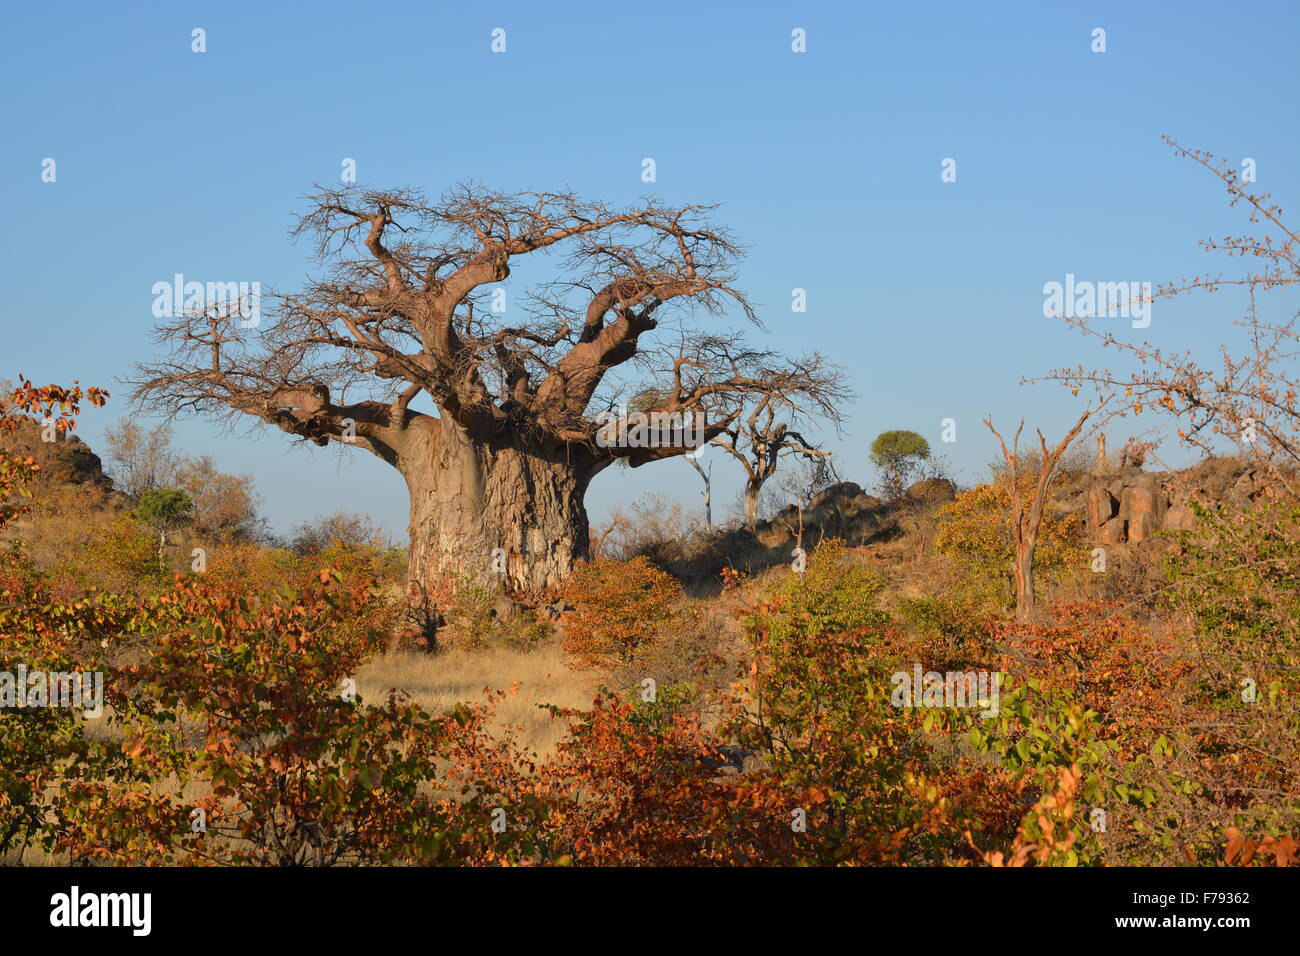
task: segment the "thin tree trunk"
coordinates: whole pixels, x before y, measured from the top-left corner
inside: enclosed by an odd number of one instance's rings
[[[756,533],[757,527],[759,503],[762,485],[762,481],[751,478],[746,483],[744,489],[744,512],[746,525],[751,533]]]
[[[1023,623],[1031,623],[1036,617],[1036,603],[1034,583],[1034,544],[1029,542],[1018,542],[1014,572],[1016,588],[1016,619]]]
[[[702,493],[704,500],[704,514],[707,528],[712,528],[711,507],[711,474],[712,462],[707,473],[695,458],[685,454],[685,459],[699,474],[704,484],[704,489]]]
[[[1037,617],[1033,569],[1034,554],[1045,503],[1057,465],[1072,441],[1076,438],[1086,421],[1103,407],[1109,399],[1103,399],[1096,408],[1086,410],[1067,434],[1054,448],[1049,449],[1041,431],[1037,432],[1041,453],[1039,471],[1029,512],[1025,513],[1019,482],[1019,439],[1024,424],[1022,419],[1009,448],[989,417],[983,421],[997,439],[1008,468],[1003,477],[1010,499],[1010,513],[1015,550],[1012,570],[1016,587],[1016,619],[1021,622],[1031,622]],[[1099,443],[1099,459],[1104,461],[1104,436]]]

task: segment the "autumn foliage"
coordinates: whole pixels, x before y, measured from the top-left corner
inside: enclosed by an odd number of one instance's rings
[[[1008,595],[1015,594],[1011,578],[1016,552],[1010,521],[1011,502],[1008,482],[1001,481],[991,484],[982,484],[958,494],[955,500],[940,510],[936,546],[939,551],[964,563],[984,581],[1006,580]],[[1074,514],[1061,515],[1044,513],[1035,550],[1035,565],[1042,571],[1052,574],[1083,563],[1084,552],[1078,543],[1079,520]],[[1025,473],[1018,476],[1017,487],[1024,507],[1028,507],[1037,479],[1036,475]]]
[[[628,561],[600,559],[577,569],[564,593],[566,598],[576,609],[565,623],[565,648],[581,662],[591,664],[633,661],[640,647],[652,639],[659,629],[684,613],[682,589],[676,580],[655,566],[643,555]]]
[[[1015,623],[953,599],[934,614],[970,616],[960,627],[918,627],[919,604],[888,600],[888,578],[837,539],[820,542],[802,572],[724,576],[732,624],[728,679],[657,697],[604,690],[587,708],[547,708],[568,731],[553,752],[541,757],[492,719],[509,690],[436,712],[398,691],[365,700],[354,676],[383,649],[401,611],[382,579],[386,558],[361,548],[331,548],[306,556],[244,544],[219,551],[205,571],[162,576],[145,540],[119,529],[86,545],[87,565],[41,567],[20,552],[0,554],[0,667],[103,672],[106,716],[93,734],[76,711],[48,707],[0,709],[0,853],[38,847],[70,861],[116,865],[840,865],[1067,866],[1146,863],[1294,865],[1295,741],[1293,620],[1294,513],[1262,506],[1253,517],[1217,518],[1217,552],[1239,555],[1242,567],[1220,582],[1205,544],[1190,538],[1170,560],[1171,602],[1216,640],[1212,652],[1118,602],[1054,600],[1040,623]],[[565,593],[564,646],[580,665],[608,668],[638,662],[673,630],[722,629],[696,615],[677,581],[643,557],[583,565]],[[996,713],[971,707],[902,705],[890,695],[893,678],[914,668],[998,674]],[[948,515],[947,545],[972,556],[971,576],[1007,557],[995,488],[961,497]],[[1072,553],[1067,522],[1039,542],[1065,571]],[[1238,666],[1253,674],[1261,694],[1249,705],[1237,694]],[[1253,600],[1241,600],[1234,575],[1253,575]],[[23,399],[34,410],[71,392]]]

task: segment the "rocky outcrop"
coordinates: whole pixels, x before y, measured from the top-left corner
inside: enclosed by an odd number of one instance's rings
[[[1118,544],[1145,540],[1164,528],[1169,501],[1159,476],[1134,468],[1112,476],[1099,475],[1090,483],[1087,493],[1087,525],[1094,540],[1101,544]]]
[[[1092,474],[1077,474],[1055,495],[1053,512],[1080,514],[1092,542],[1101,545],[1137,544],[1155,539],[1161,531],[1191,529],[1195,520],[1189,503],[1194,500],[1244,506],[1262,492],[1264,475],[1259,466],[1240,458],[1213,458],[1178,472],[1144,471],[1140,465],[1128,463]],[[858,484],[846,482],[831,486],[814,497],[801,515],[804,546],[835,536],[854,547],[884,542],[903,533],[909,516],[930,512],[953,500],[958,490],[949,480],[936,478],[913,484],[901,501],[887,502],[864,492]],[[800,510],[791,504],[768,521],[759,523],[754,539],[777,560],[785,560],[800,532]],[[738,538],[749,537],[747,532],[732,532]]]
[[[1139,543],[1150,539],[1161,531],[1191,529],[1195,519],[1189,503],[1193,500],[1219,502],[1240,507],[1246,505],[1263,491],[1263,470],[1251,462],[1233,458],[1213,458],[1179,472],[1146,472],[1136,465],[1089,475],[1083,494],[1082,506],[1091,540],[1100,545]]]
[[[901,533],[900,519],[911,510],[928,510],[942,506],[955,498],[956,487],[947,479],[933,478],[912,485],[907,491],[907,498],[891,504],[867,493],[856,483],[844,482],[831,486],[814,496],[802,513],[803,540],[814,542],[829,538],[841,538],[851,546],[860,546],[888,539]],[[798,508],[791,504],[768,521],[759,523],[755,537],[764,548],[783,549],[799,536],[801,516]]]
[[[20,419],[18,428],[10,434],[0,434],[0,452],[16,458],[34,458],[39,466],[38,481],[59,484],[93,485],[106,490],[112,487],[112,481],[104,474],[100,457],[92,452],[87,444],[72,432],[51,442],[44,442],[42,424],[32,419]]]
[[[59,436],[53,441],[45,441],[42,423],[29,418],[19,418],[15,431],[0,433],[0,454],[19,459],[34,459],[39,469],[30,479],[33,500],[24,503],[31,508],[0,530],[0,548],[8,547],[17,539],[26,542],[30,554],[41,562],[56,560],[59,551],[73,544],[77,535],[82,534],[93,516],[103,511],[117,511],[126,505],[126,498],[114,489],[111,479],[104,474],[100,458],[76,435]],[[36,526],[48,527],[47,518],[62,517],[62,530],[49,537]]]

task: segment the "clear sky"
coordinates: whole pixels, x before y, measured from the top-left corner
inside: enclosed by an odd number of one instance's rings
[[[0,377],[105,385],[115,394],[107,409],[85,415],[81,433],[92,445],[127,408],[121,378],[152,351],[152,285],[175,275],[295,289],[311,268],[307,250],[285,235],[312,182],[337,182],[344,157],[355,158],[361,183],[440,190],[470,177],[498,189],[572,189],[620,205],[651,191],[669,202],[724,202],[718,215],[750,249],[740,275],[769,331],[754,338],[775,350],[821,350],[848,368],[859,397],[835,446],[840,473],[867,486],[875,480],[866,449],[880,430],[905,427],[926,434],[968,482],[982,475],[995,450],[981,417],[1062,433],[1084,403],[1056,384],[1020,385],[1022,377],[1107,356],[1043,313],[1043,284],[1072,274],[1091,281],[1163,281],[1238,264],[1203,253],[1195,241],[1249,229],[1215,178],[1160,143],[1161,133],[1238,162],[1255,159],[1259,185],[1286,209],[1300,205],[1300,3],[1262,1],[1239,8],[1212,2],[835,3],[249,3],[9,4],[0,33],[2,342]],[[405,486],[395,471],[363,452],[310,451],[270,427],[229,436],[202,419],[177,426],[182,451],[214,455],[226,471],[252,474],[276,529],[334,510],[367,512],[396,536],[406,528]],[[1113,319],[1117,333],[1207,354],[1228,337],[1242,303],[1223,296],[1157,303],[1147,330]],[[660,490],[695,507],[699,481],[684,461],[600,475],[587,500],[596,521],[618,500]],[[718,508],[735,498],[741,469],[713,451]],[[958,442],[940,446],[940,421],[956,418]],[[807,313],[791,313],[791,289],[806,289]],[[656,159],[657,183],[641,182],[642,158]],[[491,52],[492,29],[506,30],[506,53]],[[191,52],[193,28],[206,30],[206,53]],[[806,53],[791,51],[793,29],[806,30]],[[941,182],[944,159],[956,159],[957,181]],[[42,182],[44,158],[56,159],[57,181]],[[1094,28],[1106,30],[1106,53],[1092,52]]]

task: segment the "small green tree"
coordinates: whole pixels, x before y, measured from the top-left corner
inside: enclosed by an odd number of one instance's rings
[[[173,488],[153,488],[142,493],[133,512],[136,518],[159,533],[159,545],[158,556],[160,570],[165,570],[165,550],[168,534],[187,524],[191,519],[194,507],[193,501],[184,490]]]
[[[926,438],[915,432],[906,430],[890,430],[879,434],[872,444],[870,454],[871,461],[881,472],[881,489],[889,500],[901,497],[911,477],[921,462],[929,459],[931,454]]]

